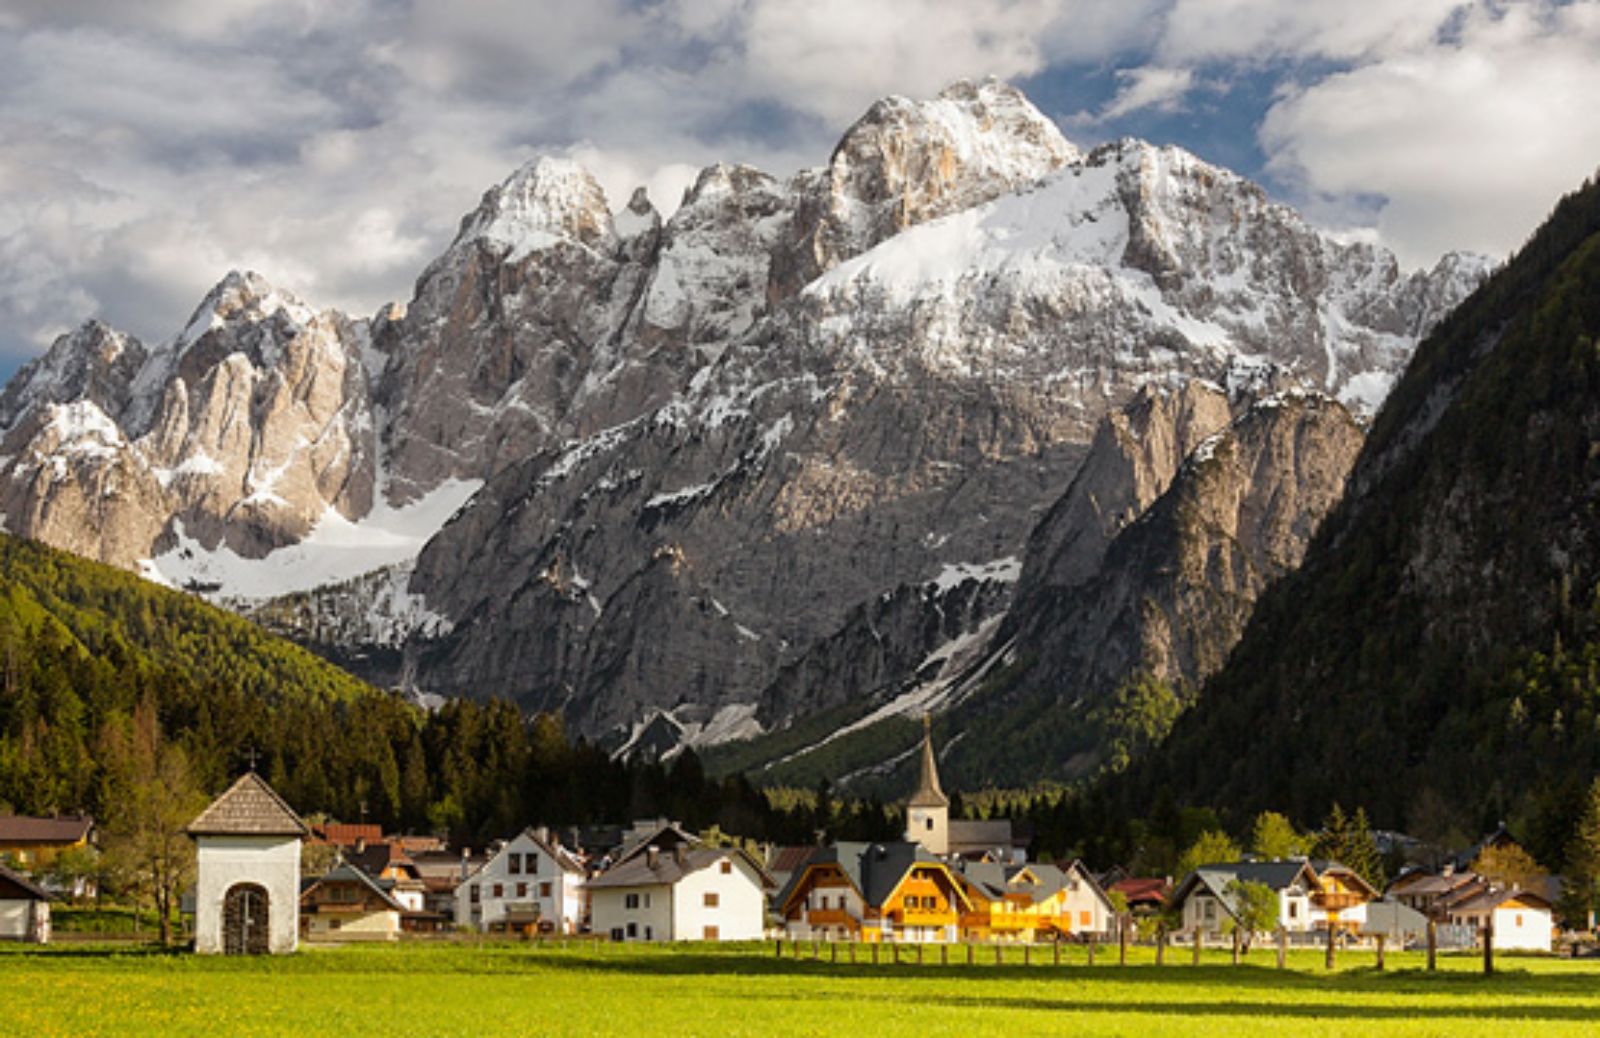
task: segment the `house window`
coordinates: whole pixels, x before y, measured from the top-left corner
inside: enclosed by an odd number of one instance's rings
[[[523,859],[521,853],[513,852],[508,855],[508,870],[509,874],[516,875],[522,872]]]
[[[1520,929],[1523,925],[1523,915],[1519,913],[1515,917],[1515,926]]]
[[[924,897],[923,903],[925,908],[932,910],[938,908],[938,901],[936,897],[932,896]]]
[[[1216,907],[1213,901],[1207,899],[1202,902],[1202,913],[1203,919],[1207,922],[1211,922],[1215,920],[1216,914]]]
[[[1082,910],[1079,916],[1080,925],[1086,927],[1092,925],[1092,913],[1087,910]]]
[[[504,894],[504,886],[500,883],[493,884],[493,897],[497,899],[503,898]]]
[[[475,905],[479,903],[481,899],[480,894],[480,887],[477,883],[469,886],[469,895],[470,903]]]
[[[707,941],[716,941],[720,939],[719,934],[719,928],[716,926],[706,926],[703,930],[703,939]]]
[[[625,897],[625,908],[629,910],[635,910],[639,908],[640,904],[640,899],[638,894],[627,894]]]
[[[516,895],[519,899],[527,897],[527,884],[524,882],[520,882],[516,884]]]
[[[627,937],[632,938],[636,938],[638,935],[638,930],[637,923],[629,922],[627,925]]]
[[[647,892],[643,896],[643,906],[647,909],[651,907],[651,894]]]
[[[552,883],[548,881],[539,883],[539,896],[545,898],[551,897],[552,893]]]
[[[341,928],[342,920],[335,918],[330,920],[330,929],[337,930]]]
[[[705,892],[703,900],[704,907],[713,908],[719,906],[719,894],[715,892]]]
[[[624,929],[620,928],[613,928],[610,932],[611,939],[614,941],[621,941],[624,937]]]
[[[930,816],[925,819],[925,829],[930,831],[934,829],[934,819]]]
[[[727,860],[723,860],[720,864],[720,870],[721,874],[726,875],[731,874],[732,868],[731,862]]]
[[[1288,917],[1291,919],[1298,919],[1298,902],[1290,901],[1288,904]]]
[[[645,940],[653,940],[653,928],[647,925],[644,930],[644,936]]]

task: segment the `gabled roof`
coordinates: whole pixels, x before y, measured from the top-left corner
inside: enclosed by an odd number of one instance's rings
[[[470,868],[465,879],[469,880],[486,870],[496,861],[509,851],[514,842],[525,838],[543,852],[564,872],[580,876],[586,875],[587,871],[582,859],[559,843],[541,837],[533,827],[528,827],[509,840],[505,841]]]
[[[381,884],[362,870],[350,864],[341,862],[324,875],[314,881],[301,892],[302,901],[319,886],[332,883],[354,883],[365,888],[378,897],[389,909],[402,912],[407,911],[390,893],[390,885]]]
[[[360,840],[369,845],[383,842],[382,826],[376,824],[364,823],[346,823],[330,822],[312,827],[315,837],[327,843],[343,847],[353,846]]]
[[[1108,891],[1118,891],[1124,894],[1130,904],[1138,904],[1159,903],[1165,901],[1172,891],[1169,881],[1161,877],[1148,878],[1126,877],[1117,880],[1109,886]]]
[[[0,817],[0,845],[51,844],[74,844],[87,838],[94,824],[93,819],[85,816],[54,817],[50,818],[14,815]]]
[[[305,836],[309,834],[308,826],[256,772],[250,771],[241,776],[232,786],[214,801],[187,827],[190,836],[217,835]]]
[[[649,847],[654,846],[660,851],[665,852],[680,844],[692,846],[699,843],[699,839],[674,822],[663,821],[647,829],[636,829],[631,839],[620,847],[613,856],[613,866],[618,865],[644,853]]]
[[[961,819],[948,822],[948,842],[953,852],[963,849],[1010,849],[1017,845],[1011,819],[1000,818],[983,820]]]
[[[1553,907],[1547,899],[1539,893],[1525,889],[1492,887],[1474,891],[1471,895],[1450,906],[1448,911],[1467,914],[1491,911],[1512,900],[1523,901],[1537,908],[1548,910]]]
[[[838,867],[870,907],[879,908],[900,884],[913,865],[926,864],[945,866],[945,862],[917,843],[901,841],[889,841],[880,843],[843,842],[816,848],[804,864],[796,869],[775,902],[781,910],[792,897],[812,867],[830,865]]]
[[[639,855],[617,864],[605,872],[589,880],[586,886],[591,889],[608,889],[675,884],[684,877],[700,871],[726,858],[743,860],[757,878],[757,882],[765,889],[773,884],[765,870],[740,848],[696,846],[684,850],[681,855],[668,851],[657,853],[653,865],[648,854]]]
[[[21,894],[21,899],[45,901],[51,900],[51,895],[26,877],[4,865],[0,865],[0,899],[15,900],[10,894]],[[14,892],[9,888],[15,888]]]
[[[1204,865],[1189,874],[1172,893],[1172,905],[1180,905],[1196,892],[1203,891],[1216,898],[1230,915],[1236,916],[1236,896],[1228,889],[1233,882],[1251,882],[1263,884],[1275,892],[1280,892],[1298,883],[1308,895],[1318,889],[1317,875],[1308,861],[1295,859],[1281,861],[1220,863]]]

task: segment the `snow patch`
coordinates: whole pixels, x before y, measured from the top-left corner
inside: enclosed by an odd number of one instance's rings
[[[1012,556],[983,563],[966,563],[946,564],[939,574],[928,583],[941,594],[949,591],[970,580],[984,582],[1015,583],[1020,579],[1022,567],[1020,559]]]
[[[141,562],[140,568],[145,577],[170,586],[200,590],[212,597],[242,600],[260,600],[346,581],[386,566],[413,560],[424,545],[481,486],[483,482],[451,480],[406,506],[394,508],[382,499],[367,516],[354,523],[330,507],[305,540],[256,559],[242,557],[223,544],[209,550],[187,535],[180,522],[175,522],[176,546],[159,556]]]

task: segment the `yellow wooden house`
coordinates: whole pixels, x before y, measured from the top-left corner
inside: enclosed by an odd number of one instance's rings
[[[976,909],[966,885],[950,865],[918,844],[902,841],[869,844],[848,842],[817,848],[778,895],[777,904],[787,935],[798,940],[837,940],[925,942],[955,940],[961,919]]]
[[[975,909],[961,916],[961,937],[968,940],[1028,941],[1107,933],[1113,929],[1115,912],[1107,896],[1079,861],[1064,868],[1046,864],[1009,865],[971,862],[962,864],[960,874]]]

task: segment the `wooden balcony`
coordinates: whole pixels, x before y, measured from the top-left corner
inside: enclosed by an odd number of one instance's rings
[[[1318,907],[1327,912],[1338,912],[1353,908],[1365,903],[1367,899],[1358,893],[1350,892],[1325,892],[1312,895],[1311,900]]]
[[[897,925],[903,927],[940,927],[954,925],[959,920],[955,913],[947,911],[903,911],[890,914]]]
[[[811,927],[825,927],[845,926],[853,929],[859,928],[860,922],[843,909],[814,909],[807,911],[806,920]]]

